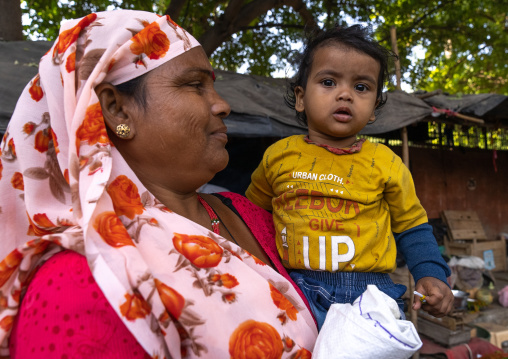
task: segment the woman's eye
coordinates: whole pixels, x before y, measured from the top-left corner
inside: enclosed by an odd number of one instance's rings
[[[325,87],[331,87],[335,85],[334,81],[329,79],[326,79],[321,82]]]
[[[190,84],[188,85],[196,88],[200,88],[204,85],[201,82],[197,81],[195,82],[188,83]]]
[[[370,88],[364,84],[356,84],[355,86],[355,90],[360,91],[358,92],[363,92],[368,90]]]

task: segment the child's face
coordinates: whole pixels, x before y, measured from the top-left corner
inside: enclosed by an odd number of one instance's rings
[[[308,123],[309,137],[313,142],[339,147],[346,147],[351,145],[355,142],[357,133],[370,121],[375,119],[374,112],[377,101],[377,88],[380,65],[374,58],[350,48],[331,44],[318,48],[315,52],[307,82],[306,88],[299,87],[295,88],[296,102],[295,109],[300,112],[305,111]]]

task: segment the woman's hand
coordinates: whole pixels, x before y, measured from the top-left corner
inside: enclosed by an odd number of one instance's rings
[[[417,282],[415,290],[426,296],[425,299],[425,303],[421,302],[419,297],[415,295],[412,309],[417,310],[421,308],[430,314],[436,317],[443,317],[453,310],[454,297],[450,289],[447,284],[436,278],[430,277],[423,277]]]

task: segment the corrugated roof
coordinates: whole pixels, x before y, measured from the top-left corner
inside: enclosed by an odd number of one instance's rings
[[[285,105],[284,97],[287,79],[276,79],[217,70],[216,90],[231,105],[232,113],[226,120],[229,135],[246,136],[261,136],[282,137],[305,132],[305,127],[297,123],[294,112]],[[440,94],[422,99],[401,91],[386,93],[388,103],[378,112],[376,122],[366,127],[361,133],[372,135],[386,133],[431,117],[434,108],[450,110],[484,120],[486,126],[497,127],[508,127],[508,96],[489,94],[467,95],[459,97]],[[36,74],[39,60],[50,48],[51,42],[22,42],[0,42],[0,132],[4,132],[8,122],[14,110],[18,98],[25,87]],[[466,120],[456,119],[459,123]]]

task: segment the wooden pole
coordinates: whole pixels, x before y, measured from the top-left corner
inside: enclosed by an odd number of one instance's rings
[[[396,35],[396,28],[395,26],[391,26],[390,31],[391,42],[392,46],[392,50],[397,56],[398,57],[399,55],[397,42]],[[396,88],[401,91],[401,73],[400,62],[398,59],[395,61],[396,81]]]
[[[401,129],[402,145],[402,158],[405,165],[409,168],[409,152],[408,143],[407,128],[405,127]],[[392,47],[392,51],[399,57],[396,34],[396,27],[391,25],[390,32]],[[397,90],[401,90],[401,73],[400,62],[398,59],[395,61],[396,81],[396,86]]]
[[[411,309],[413,304],[414,299],[413,290],[414,292],[413,278],[410,272],[408,270],[408,286],[410,302],[409,307],[410,319],[417,331],[417,312]],[[407,168],[409,168],[409,157],[408,136],[407,127],[403,127],[401,131],[402,145],[402,159]],[[391,26],[390,31],[391,42],[392,46],[392,50],[398,57],[399,55],[397,43],[396,30],[396,26]],[[401,73],[400,62],[398,58],[395,62],[396,78],[396,86],[397,90],[401,90]],[[411,357],[414,359],[419,359],[419,352],[417,352]]]

